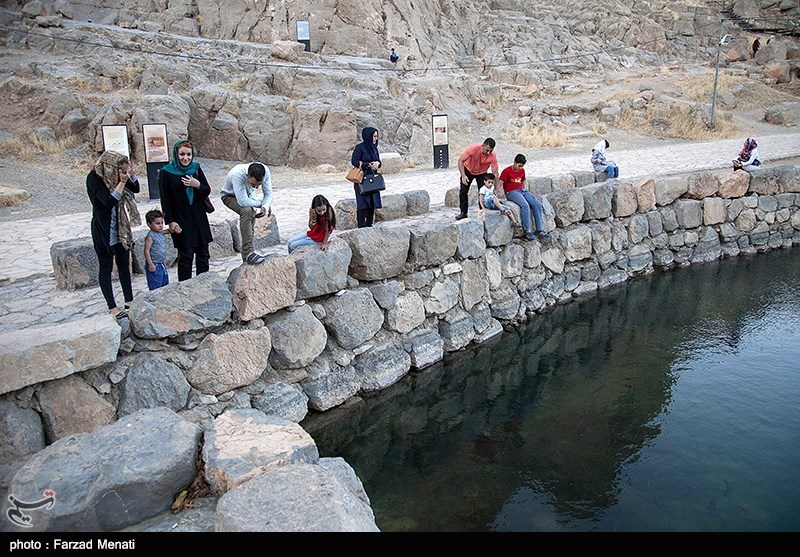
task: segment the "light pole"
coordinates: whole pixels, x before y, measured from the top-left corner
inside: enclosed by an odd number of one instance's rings
[[[711,116],[710,121],[712,130],[715,126],[715,111],[717,92],[717,88],[719,67],[719,63],[721,47],[726,44],[731,35],[726,34],[721,37],[718,44],[716,61],[715,76],[712,99]],[[720,18],[720,36],[722,32],[723,20]]]

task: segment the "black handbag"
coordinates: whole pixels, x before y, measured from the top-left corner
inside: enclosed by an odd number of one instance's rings
[[[365,174],[362,181],[359,185],[360,194],[367,194],[375,192],[384,191],[385,189],[385,184],[383,176],[378,173],[374,173],[370,174]]]

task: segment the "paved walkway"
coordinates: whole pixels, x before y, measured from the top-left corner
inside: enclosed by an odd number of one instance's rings
[[[49,249],[53,243],[67,239],[90,236],[89,226],[91,213],[84,213],[0,223],[0,333],[30,326],[72,321],[105,312],[105,304],[98,287],[72,292],[56,289]],[[609,152],[609,157],[616,161],[621,170],[621,179],[632,179],[655,174],[673,174],[706,170],[725,170],[741,147],[742,139],[695,142]],[[281,236],[285,240],[306,230],[308,208],[313,195],[324,194],[334,206],[338,200],[353,197],[352,186],[342,180],[332,184],[304,188],[288,187],[275,189],[273,205]],[[433,170],[417,170],[387,175],[387,193],[398,193],[427,188],[431,199],[431,211],[454,216],[458,210],[444,207],[446,191],[458,185],[458,170],[454,168]],[[759,137],[761,159],[768,164],[780,164],[780,160],[800,158],[800,131]],[[531,156],[526,169],[529,175],[556,175],[579,169],[588,170],[588,154],[535,160]],[[228,273],[242,262],[238,254],[228,258],[212,260],[212,271]],[[228,219],[234,215],[215,198],[217,209],[211,216],[212,221]],[[148,289],[144,276],[134,275],[134,293]],[[158,205],[158,200],[140,202],[141,214]],[[170,280],[177,281],[175,269],[171,269]],[[118,284],[115,280],[115,289],[121,304]]]

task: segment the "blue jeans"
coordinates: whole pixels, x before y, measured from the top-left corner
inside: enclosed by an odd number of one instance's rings
[[[169,276],[167,268],[164,263],[157,263],[155,266],[155,271],[151,272],[146,267],[145,272],[149,291],[150,290],[154,290],[169,284]]]
[[[511,209],[506,205],[501,203],[497,204],[494,202],[494,198],[484,200],[484,204],[487,209],[496,210],[505,210],[507,211]]]
[[[542,205],[529,191],[522,189],[518,189],[510,192],[506,192],[506,199],[513,202],[520,207],[521,223],[524,231],[528,232],[532,231],[531,228],[530,213],[532,209],[535,223],[535,231],[539,231],[543,230],[543,210]]]
[[[302,246],[311,245],[321,245],[321,243],[316,241],[312,239],[306,234],[302,234],[294,237],[288,240],[288,250],[290,253]]]

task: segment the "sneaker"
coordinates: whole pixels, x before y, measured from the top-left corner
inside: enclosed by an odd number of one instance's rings
[[[461,220],[467,218],[468,215],[463,213],[459,213],[455,218],[457,220]]]
[[[535,233],[535,234],[538,238],[542,239],[546,239],[550,238],[550,234],[544,231],[545,230],[540,230]]]
[[[535,239],[537,237],[531,232],[527,232],[525,236],[526,239],[531,241]]]
[[[255,252],[252,252],[247,256],[246,260],[247,264],[256,265],[263,263],[266,259],[266,257]]]

